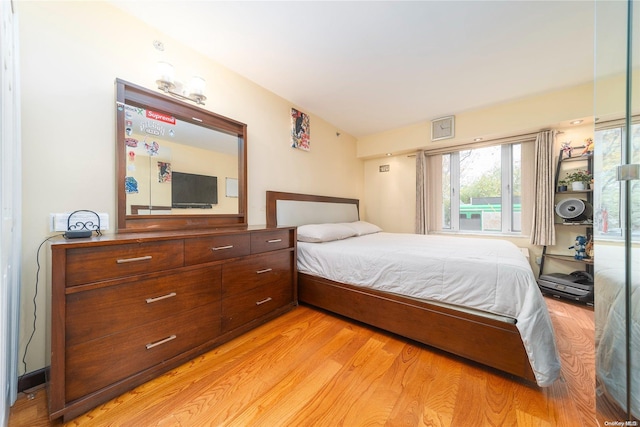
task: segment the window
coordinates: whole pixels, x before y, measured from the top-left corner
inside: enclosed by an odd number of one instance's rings
[[[501,233],[521,232],[521,143],[516,143],[465,150],[442,155],[442,226],[443,230]]]
[[[626,212],[626,202],[630,203],[632,240],[638,241],[640,233],[640,181],[635,180],[626,182],[630,185],[631,200],[627,200],[623,195],[625,184],[617,180],[617,168],[620,164],[627,163],[626,155],[623,145],[626,139],[625,127],[615,127],[596,131],[595,136],[596,156],[594,156],[594,169],[597,174],[594,178],[594,234],[599,237],[615,239],[622,238]],[[640,124],[633,124],[631,128],[631,158],[628,163],[640,163]]]

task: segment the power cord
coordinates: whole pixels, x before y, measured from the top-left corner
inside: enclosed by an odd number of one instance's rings
[[[58,237],[64,234],[56,234],[45,239],[41,242],[37,250],[36,259],[37,270],[36,271],[35,291],[33,299],[33,306],[34,310],[33,315],[33,329],[31,334],[25,346],[24,354],[22,360],[24,368],[24,372],[18,379],[19,382],[27,373],[27,369],[26,358],[29,346],[34,336],[36,331],[37,313],[37,302],[39,279],[40,265],[39,258],[39,254],[42,247],[47,241],[53,238]]]

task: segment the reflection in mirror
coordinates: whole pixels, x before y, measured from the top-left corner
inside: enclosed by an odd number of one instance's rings
[[[127,163],[125,183],[127,214],[188,214],[192,213],[203,214],[202,209],[211,209],[205,213],[238,213],[238,198],[225,193],[225,179],[238,179],[238,166],[237,137],[201,126],[192,124],[158,112],[128,105],[125,105],[125,147]]]
[[[637,88],[640,75],[640,33],[636,27],[640,20],[640,9],[631,7],[635,1],[623,2],[596,2],[595,110],[597,121],[595,132],[594,179],[594,206],[598,207],[594,220],[595,250],[595,320],[596,406],[599,425],[637,425],[640,417],[640,182],[632,171],[640,164],[640,99]]]
[[[117,126],[119,190],[118,225],[119,230],[174,229],[234,225],[246,225],[246,176],[245,125],[137,86],[118,80]]]

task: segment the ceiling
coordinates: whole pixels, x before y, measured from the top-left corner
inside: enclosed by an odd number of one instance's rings
[[[594,1],[373,1],[285,1],[235,2],[182,0],[160,1],[127,1],[111,0],[113,4],[173,38],[185,43],[219,63],[286,99],[304,111],[321,117],[342,131],[359,137],[524,97],[593,81]]]

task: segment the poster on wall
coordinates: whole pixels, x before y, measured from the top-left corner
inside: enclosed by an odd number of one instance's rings
[[[161,183],[170,183],[171,181],[171,163],[158,161],[157,163],[158,167],[158,182]]]
[[[292,107],[291,112],[291,132],[292,140],[291,147],[301,149],[306,151],[310,151],[310,120],[308,115]]]

